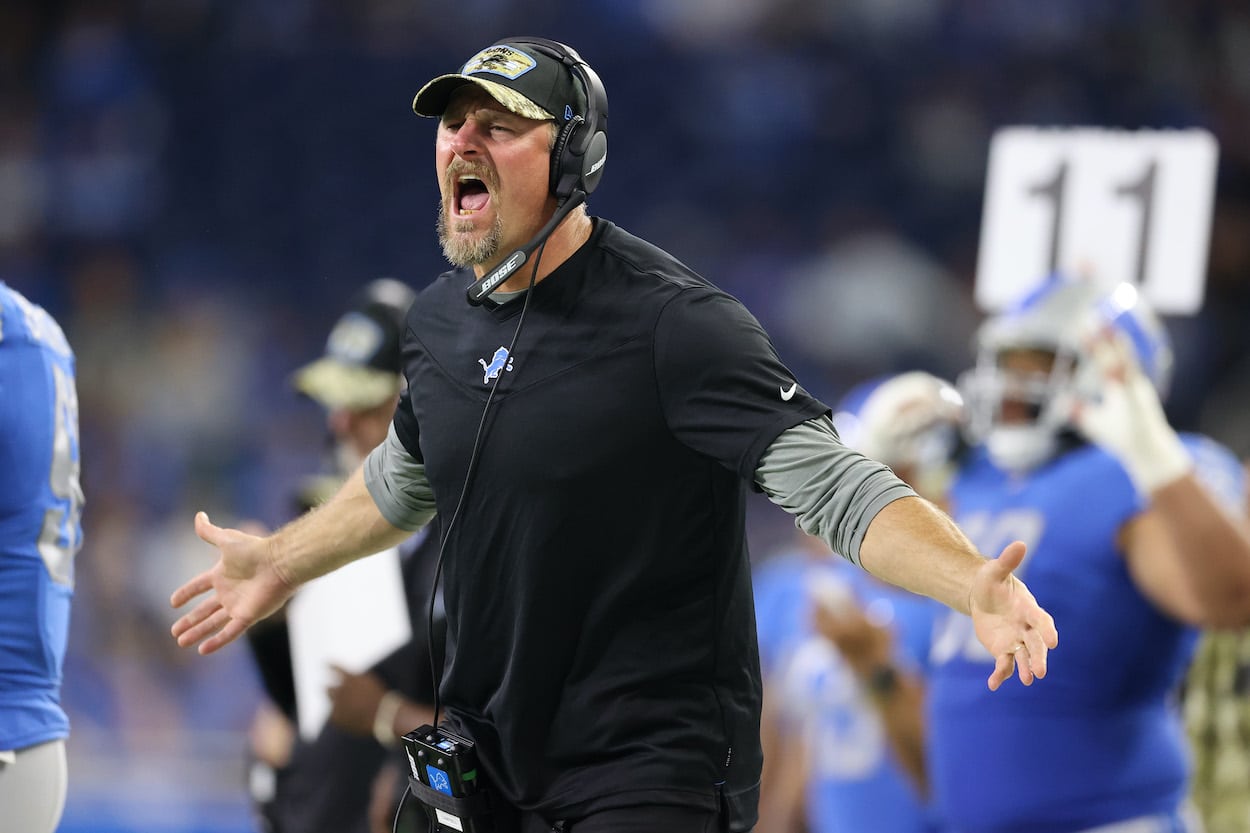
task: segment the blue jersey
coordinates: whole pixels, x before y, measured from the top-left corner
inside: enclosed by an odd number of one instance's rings
[[[0,282],[0,750],[20,749],[68,735],[68,719],[59,705],[62,667],[66,649],[73,582],[73,559],[81,542],[78,419],[73,355],[59,326],[46,312]]]
[[[927,652],[938,604],[932,601],[883,584],[845,562],[798,553],[775,557],[758,567],[754,579],[761,661],[766,679],[780,701],[780,717],[797,733],[809,740],[810,776],[806,797],[806,817],[812,833],[840,833],[844,831],[871,831],[875,833],[928,833],[935,830],[915,790],[895,760],[880,716],[856,677],[831,644],[813,631],[810,591],[817,582],[836,582],[856,598],[871,618],[892,623],[899,665],[917,670]]]
[[[1028,688],[1012,680],[992,694],[985,685],[994,661],[975,639],[968,616],[950,615],[936,634],[931,656],[929,706],[931,788],[940,814],[960,833],[1069,833],[1132,817],[1173,812],[1186,796],[1188,755],[1174,696],[1192,654],[1198,632],[1160,613],[1133,585],[1116,539],[1121,526],[1146,507],[1119,464],[1092,444],[1071,451],[1026,476],[1013,478],[992,466],[983,454],[974,455],[952,487],[953,516],[981,551],[995,555],[1017,538],[1030,547],[1018,574],[1058,624],[1062,639],[1044,680]],[[1243,473],[1233,454],[1204,438],[1185,437],[1201,478],[1224,499],[1239,507],[1244,490]]]

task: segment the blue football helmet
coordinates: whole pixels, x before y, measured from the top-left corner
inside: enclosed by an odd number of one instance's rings
[[[1171,344],[1165,328],[1135,286],[1124,282],[1108,289],[1055,276],[1013,306],[986,320],[976,334],[976,366],[957,380],[968,407],[968,435],[973,442],[984,444],[993,462],[1002,469],[1025,472],[1052,458],[1060,450],[1062,436],[1075,430],[1070,419],[1075,401],[1098,397],[1101,382],[1085,347],[1094,334],[1109,326],[1126,336],[1141,368],[1163,399],[1169,387],[1173,360]],[[1022,373],[1004,368],[1004,356],[1015,351],[1037,351],[1054,356],[1049,372]],[[1024,403],[1032,418],[1025,422],[1003,420],[1003,402]]]

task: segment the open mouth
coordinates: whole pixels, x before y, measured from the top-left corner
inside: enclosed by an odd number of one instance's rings
[[[454,203],[455,213],[459,216],[471,216],[486,207],[490,200],[490,194],[485,183],[478,177],[470,175],[464,175],[456,179],[454,193]]]

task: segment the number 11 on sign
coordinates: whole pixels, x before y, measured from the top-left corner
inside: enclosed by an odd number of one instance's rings
[[[1056,271],[1109,286],[1124,280],[1139,285],[1158,310],[1167,313],[1193,313],[1202,303],[1217,158],[1216,141],[1205,131],[1128,131],[1010,128],[998,132],[991,146],[977,273],[976,297],[982,309],[993,312],[1014,301]]]

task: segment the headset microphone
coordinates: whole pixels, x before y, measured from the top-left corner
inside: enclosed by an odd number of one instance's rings
[[[530,255],[552,234],[555,229],[576,207],[585,203],[587,196],[585,191],[577,189],[562,203],[558,206],[552,217],[533,239],[523,247],[516,251],[483,277],[470,285],[467,290],[467,301],[474,306],[479,305],[527,261]]]

